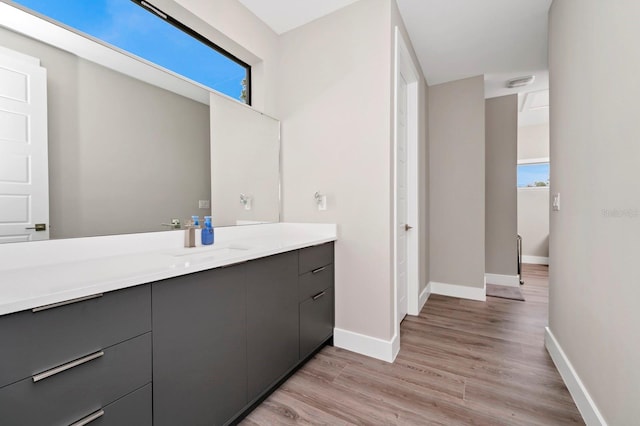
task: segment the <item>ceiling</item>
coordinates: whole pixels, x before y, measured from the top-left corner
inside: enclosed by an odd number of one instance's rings
[[[486,98],[548,89],[547,36],[547,16],[552,0],[396,0],[428,85],[433,85],[484,74]],[[335,11],[357,1],[355,0],[238,0],[269,26],[278,34],[284,33]],[[506,89],[506,80],[533,74],[536,78],[533,85],[517,89]]]
[[[350,4],[357,0],[237,0],[264,22],[277,34],[281,34],[310,22],[321,17],[329,14]]]

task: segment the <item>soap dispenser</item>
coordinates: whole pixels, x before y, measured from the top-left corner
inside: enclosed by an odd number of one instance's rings
[[[204,226],[201,231],[201,241],[203,245],[212,245],[214,242],[214,231],[211,216],[204,216]]]

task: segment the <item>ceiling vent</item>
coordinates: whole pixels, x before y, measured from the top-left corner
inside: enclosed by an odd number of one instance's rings
[[[531,75],[529,76],[520,77],[512,79],[511,79],[507,81],[506,87],[510,88],[514,88],[521,87],[529,85],[533,83],[535,79],[535,75]]]

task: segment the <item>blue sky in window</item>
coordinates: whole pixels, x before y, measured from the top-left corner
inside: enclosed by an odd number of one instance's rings
[[[68,0],[62,1],[40,0],[15,0],[15,2],[71,27],[118,47],[232,97],[238,100],[242,89],[241,82],[246,74],[245,68],[222,55],[129,0]]]
[[[534,186],[535,182],[549,182],[549,163],[540,163],[538,164],[523,164],[517,166],[517,187],[523,187]]]

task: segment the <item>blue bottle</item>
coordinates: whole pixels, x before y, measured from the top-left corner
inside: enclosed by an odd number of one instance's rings
[[[211,216],[204,216],[204,226],[201,231],[201,241],[203,245],[212,245],[214,242],[214,231],[212,223]]]

